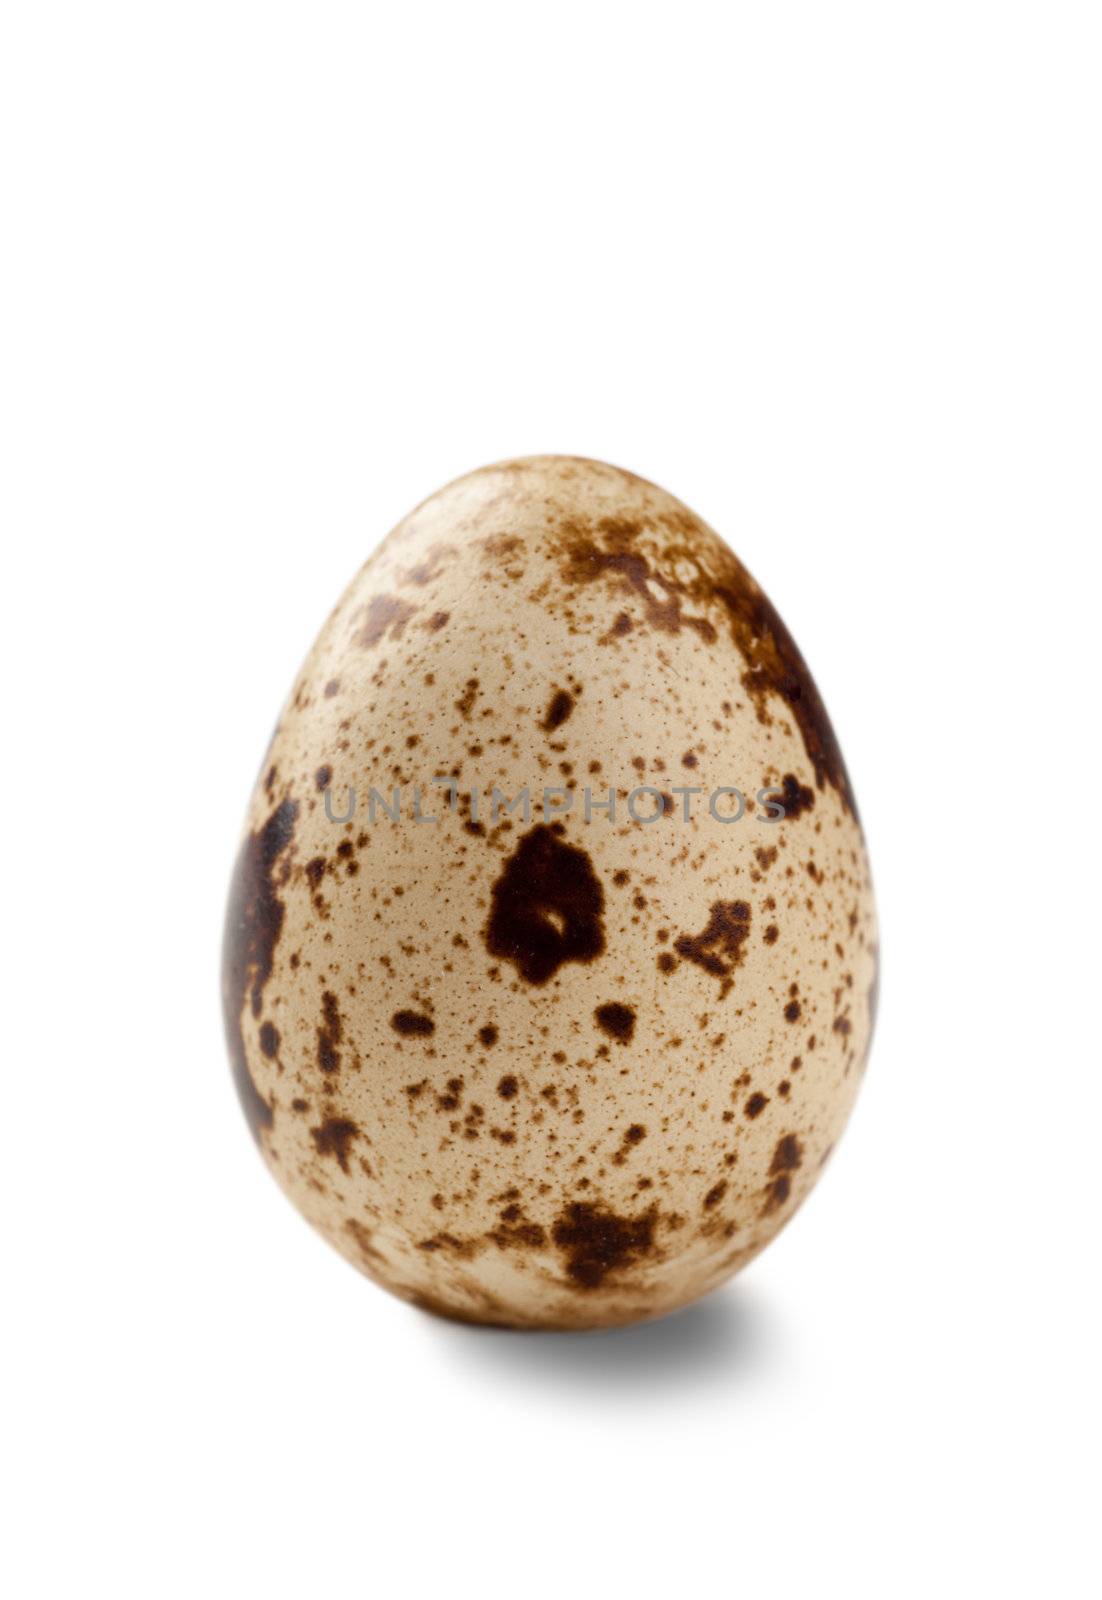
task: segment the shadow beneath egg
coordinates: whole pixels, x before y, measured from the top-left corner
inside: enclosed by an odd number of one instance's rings
[[[637,1396],[642,1391],[673,1393],[706,1387],[723,1388],[735,1381],[751,1381],[776,1366],[783,1355],[783,1342],[768,1307],[741,1285],[726,1287],[685,1309],[655,1321],[611,1330],[588,1332],[530,1332],[464,1325],[427,1317],[441,1352],[470,1372],[520,1381],[537,1386],[597,1392],[606,1397]]]

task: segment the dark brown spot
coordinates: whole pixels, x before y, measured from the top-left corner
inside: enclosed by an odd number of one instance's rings
[[[328,787],[331,781],[332,775],[332,771],[330,765],[323,765],[315,772],[315,783],[317,788],[320,792],[324,792]]]
[[[742,961],[745,943],[749,936],[751,912],[749,904],[743,901],[713,903],[708,923],[700,935],[680,935],[675,941],[675,950],[682,956],[694,962],[707,972],[721,979],[721,997],[728,992],[732,984],[732,974]]]
[[[515,1075],[507,1074],[500,1079],[497,1086],[497,1093],[503,1099],[508,1100],[514,1098],[518,1092],[518,1081]]]
[[[461,1106],[464,1083],[462,1077],[454,1077],[448,1080],[445,1092],[436,1096],[437,1109],[444,1112],[456,1111]]]
[[[323,1021],[317,1032],[318,1045],[317,1049],[319,1065],[322,1071],[328,1073],[336,1072],[340,1065],[341,1057],[337,1046],[341,1043],[343,1029],[336,996],[330,991],[324,991],[322,1002]]]
[[[601,1287],[607,1277],[621,1272],[652,1252],[657,1213],[655,1207],[637,1218],[623,1218],[594,1202],[574,1202],[566,1206],[555,1222],[552,1231],[553,1242],[566,1257],[566,1272],[573,1284],[581,1290],[593,1290]]]
[[[768,1103],[768,1097],[760,1092],[756,1092],[747,1099],[744,1108],[745,1115],[752,1120],[759,1116]]]
[[[418,1249],[431,1253],[439,1251],[460,1259],[470,1259],[479,1253],[479,1246],[472,1241],[460,1239],[447,1232],[440,1232],[435,1235],[418,1242]]]
[[[455,702],[456,708],[464,719],[468,719],[477,697],[479,686],[479,680],[473,677],[467,680],[461,697]]]
[[[762,1215],[770,1215],[782,1206],[789,1197],[791,1190],[791,1181],[787,1174],[781,1174],[773,1179],[766,1189],[765,1202],[762,1209]]]
[[[343,1117],[332,1117],[323,1122],[320,1126],[310,1129],[311,1136],[318,1153],[323,1156],[334,1156],[343,1172],[348,1172],[348,1157],[351,1144],[361,1133],[355,1122]]]
[[[594,1014],[599,1027],[609,1036],[622,1044],[630,1043],[635,1029],[636,1015],[633,1008],[618,1002],[610,1002],[597,1007]]]
[[[623,1166],[634,1147],[646,1138],[646,1129],[642,1122],[633,1122],[631,1127],[624,1131],[624,1136],[621,1140],[621,1145],[613,1158],[613,1166]]]
[[[478,1036],[481,1043],[485,1048],[492,1048],[496,1043],[499,1036],[497,1026],[491,1023],[487,1023],[480,1028],[478,1032]]]
[[[435,1031],[435,1024],[429,1016],[406,1009],[395,1012],[391,1019],[391,1027],[402,1036],[429,1036]]]
[[[782,781],[783,794],[778,803],[784,806],[786,820],[794,820],[804,812],[813,809],[815,796],[813,790],[806,786],[800,784],[793,774],[786,774]]]
[[[550,826],[538,825],[523,837],[492,888],[491,912],[484,934],[490,955],[511,962],[525,981],[536,986],[547,982],[566,961],[590,962],[603,953],[605,946],[602,922],[604,893],[585,851],[564,843]]]
[[[222,958],[222,992],[224,1025],[236,1088],[250,1129],[259,1144],[261,1128],[272,1126],[273,1111],[256,1088],[249,1071],[245,1041],[241,1023],[246,1001],[256,1019],[261,1015],[265,987],[272,973],[275,951],[284,922],[285,908],[277,893],[275,871],[281,855],[291,847],[298,804],[286,798],[258,832],[249,834],[241,846],[231,884],[224,930]]]
[[[574,705],[573,696],[565,690],[560,689],[553,695],[541,724],[542,729],[546,732],[550,732],[560,727],[570,715]]]
[[[727,1191],[728,1185],[727,1180],[719,1180],[707,1193],[704,1198],[703,1204],[704,1210],[712,1210],[720,1203]]]
[[[500,1225],[488,1233],[487,1237],[501,1249],[542,1249],[547,1243],[544,1227],[528,1220],[519,1205],[514,1202],[505,1206],[500,1213]]]
[[[445,627],[450,619],[450,613],[446,611],[437,611],[431,615],[426,624],[427,628],[431,631],[438,631]]]
[[[790,1172],[799,1168],[802,1160],[802,1148],[795,1134],[787,1134],[780,1139],[775,1149],[770,1168],[770,1177],[781,1173]]]
[[[539,1224],[523,1222],[511,1227],[500,1227],[492,1231],[490,1236],[498,1247],[504,1249],[515,1248],[540,1249],[546,1245],[546,1232]]]
[[[784,1014],[785,1018],[789,1023],[793,1023],[797,1021],[801,1014],[801,1007],[799,1001],[795,1000],[791,1000],[786,1005],[784,1009]]]
[[[262,1052],[268,1059],[274,1059],[278,1055],[280,1036],[278,1030],[270,1020],[266,1020],[261,1025],[259,1032],[259,1044]]]

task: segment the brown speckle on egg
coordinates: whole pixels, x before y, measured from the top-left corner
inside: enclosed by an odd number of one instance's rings
[[[574,705],[574,698],[567,690],[559,689],[553,695],[541,724],[542,729],[546,732],[551,732],[559,728],[569,717]]]
[[[743,946],[750,933],[751,910],[747,901],[739,900],[732,902],[715,902],[711,907],[707,926],[697,935],[685,934],[676,939],[674,947],[678,954],[695,963],[708,973],[721,978],[720,994],[725,996],[732,985],[732,974],[742,960]]]
[[[431,1035],[435,1030],[435,1025],[432,1019],[426,1015],[406,1008],[394,1013],[391,1019],[391,1025],[395,1032],[406,1037],[425,1036]]]
[[[525,983],[544,985],[566,961],[591,962],[605,950],[602,924],[603,892],[585,850],[562,842],[549,826],[539,825],[523,838],[491,890],[492,908],[485,942],[490,953],[513,963]]]
[[[594,1013],[598,1026],[610,1037],[622,1044],[630,1043],[634,1034],[636,1019],[635,1009],[620,1002],[608,1002],[596,1008]]]
[[[318,1155],[334,1157],[344,1173],[349,1172],[348,1158],[352,1143],[359,1135],[359,1129],[356,1123],[345,1117],[331,1117],[319,1126],[313,1128],[309,1131]]]

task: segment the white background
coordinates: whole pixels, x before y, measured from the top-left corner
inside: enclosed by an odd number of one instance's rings
[[[1096,656],[1101,352],[1099,11],[1089,4],[484,5],[28,4],[5,6],[0,34],[4,1021],[4,1591],[15,1597],[255,1595],[1089,1595],[1098,1588],[1099,838],[1102,808]],[[334,598],[389,525],[451,476],[506,455],[557,451],[606,457],[668,486],[728,537],[783,611],[830,704],[861,802],[880,900],[884,959],[880,1026],[864,1091],[840,1155],[794,1226],[728,1290],[668,1323],[606,1336],[540,1338],[455,1328],[425,1318],[363,1281],[300,1222],[258,1162],[235,1102],[218,1017],[218,949],[225,892],[247,794],[284,693]]]

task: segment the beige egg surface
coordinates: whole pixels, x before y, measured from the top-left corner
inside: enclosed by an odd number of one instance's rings
[[[801,654],[771,603],[719,536],[670,494],[630,473],[590,460],[541,456],[487,467],[444,487],[398,524],[361,569],[326,622],[287,701],[254,791],[232,883],[223,950],[223,1009],[237,1092],[270,1171],[306,1218],[367,1276],[417,1306],[466,1321],[533,1329],[601,1328],[663,1315],[715,1288],[768,1245],[808,1195],[843,1130],[864,1071],[876,1009],[877,935],[869,867],[850,782],[828,716]]]

